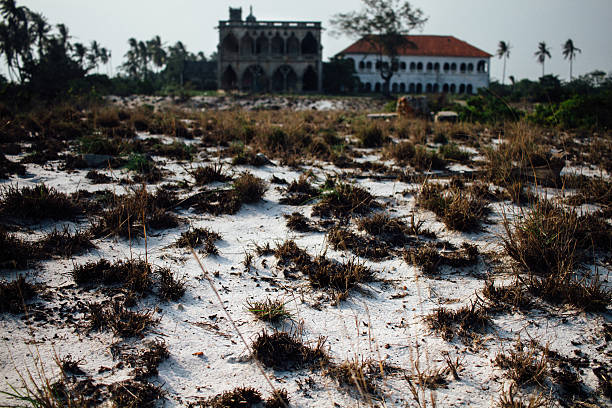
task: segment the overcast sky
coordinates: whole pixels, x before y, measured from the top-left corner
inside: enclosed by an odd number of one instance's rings
[[[569,75],[569,65],[562,55],[562,44],[570,37],[581,51],[574,63],[574,76],[597,70],[612,71],[612,0],[412,0],[412,4],[422,9],[429,19],[421,33],[426,34],[452,35],[494,55],[500,40],[508,41],[512,47],[506,76],[535,79],[541,75],[541,68],[534,56],[539,41],[545,41],[551,49],[552,59],[546,62],[546,72],[556,74],[566,80]],[[218,41],[217,22],[228,19],[228,6],[243,7],[243,18],[248,14],[249,5],[253,6],[255,17],[260,20],[293,20],[322,21],[324,29],[323,44],[325,60],[343,49],[356,39],[331,36],[329,20],[335,13],[361,9],[361,0],[250,0],[103,0],[17,0],[18,4],[43,13],[51,24],[66,23],[75,41],[88,43],[94,39],[112,51],[113,66],[119,66],[127,49],[127,41],[131,36],[143,41],[159,34],[166,45],[181,40],[191,52],[204,51],[207,56],[216,49]],[[502,62],[495,56],[492,60],[491,79],[502,79]]]

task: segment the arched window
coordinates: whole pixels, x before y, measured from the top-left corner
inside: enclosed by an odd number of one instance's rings
[[[273,75],[273,80],[272,87],[274,91],[279,92],[297,92],[297,76],[293,68],[288,65],[283,65],[276,69]]]
[[[266,55],[268,54],[269,42],[266,36],[265,36],[263,32],[257,39],[256,44],[256,48],[255,53],[258,55]]]
[[[302,41],[301,46],[302,55],[303,54],[310,55],[314,55],[318,54],[318,45],[317,41],[314,36],[311,32],[308,32]]]
[[[286,52],[285,51],[284,41],[278,33],[272,38],[271,43],[271,53],[274,55],[282,55]]]
[[[428,83],[427,85],[426,83],[426,93],[431,93],[433,89],[432,84]]]
[[[417,71],[421,72],[423,69],[423,65],[420,61],[418,64],[417,62]]]
[[[465,63],[461,63],[460,67],[460,71],[463,73],[467,72],[466,71],[466,65]]]
[[[364,69],[365,65],[366,64],[362,61],[360,61],[359,64],[359,69],[362,70]]]
[[[239,47],[238,42],[235,36],[231,33],[224,38],[224,39],[222,43],[222,48],[224,53],[229,54],[237,54],[239,51]]]
[[[416,84],[416,93],[421,94],[423,90],[422,84],[421,83],[417,83],[419,84]]]
[[[262,67],[258,65],[250,65],[245,71],[242,78],[242,90],[253,92],[263,92],[267,91],[268,83],[267,78],[264,71]]]
[[[433,91],[434,93],[438,93],[439,91],[439,86],[437,83],[433,85]]]
[[[405,71],[407,66],[405,62],[401,62],[400,65],[400,69],[404,71]]]
[[[448,63],[444,63],[443,68],[444,71],[447,72],[448,72],[450,67]]]
[[[398,85],[397,83],[393,83],[392,86],[392,91],[393,93],[397,93],[398,91]]]
[[[222,81],[221,85],[222,89],[228,90],[232,89],[236,89],[238,86],[238,82],[236,73],[232,67],[228,66],[223,73],[221,82]]]
[[[440,65],[439,63],[435,63],[434,66],[434,70],[435,72],[439,72],[440,70]]]
[[[245,36],[241,39],[240,50],[241,55],[251,55],[255,53],[255,43],[251,36],[249,34],[245,34]]]
[[[401,93],[405,93],[406,90],[405,83],[401,83],[400,86],[400,91]]]
[[[415,85],[414,83],[410,83],[409,85],[408,92],[412,94],[415,93]]]
[[[472,72],[474,71],[474,67],[473,63],[469,63],[467,67],[467,71],[471,73]]]
[[[298,55],[300,51],[300,45],[299,41],[294,34],[292,34],[287,41],[287,54],[290,55]]]
[[[381,90],[381,83],[377,82],[375,85],[375,92],[380,92]]]
[[[416,67],[416,64],[413,62],[411,62],[410,65],[410,71],[415,71]]]
[[[450,87],[450,93],[454,93],[452,94],[456,93],[456,86],[455,84],[451,84]]]
[[[459,93],[461,94],[465,93],[465,92],[466,87],[465,84],[460,84],[459,89]]]
[[[466,90],[468,94],[473,94],[473,87],[470,83],[469,85],[468,83],[467,88]]]
[[[433,69],[433,65],[430,61],[429,63],[427,63],[426,67],[427,71],[432,71]]]
[[[451,71],[454,72],[457,70],[457,66],[456,63],[452,63],[450,67]]]
[[[371,71],[372,65],[371,61],[367,61],[366,63],[366,67],[369,71],[370,69]]]
[[[442,89],[444,93],[448,93],[449,91],[449,85],[445,83],[442,88]]]
[[[477,69],[478,72],[482,72],[482,73],[486,72],[486,62],[483,60],[482,60],[478,62]]]
[[[367,91],[368,93],[371,92],[372,89],[371,84],[372,83],[366,83],[365,86],[366,93]]]
[[[303,78],[303,84],[302,89],[305,91],[318,91],[318,78],[316,72],[312,66],[308,66],[308,67],[304,73]]]
[[[375,65],[375,69],[378,70],[380,70],[381,66],[381,61],[376,61]]]

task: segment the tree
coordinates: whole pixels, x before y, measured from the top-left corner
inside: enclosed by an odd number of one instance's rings
[[[547,46],[545,42],[540,42],[538,45],[538,50],[533,54],[536,56],[538,63],[542,64],[542,77],[544,77],[545,73],[545,61],[547,57],[551,58],[550,50]]]
[[[563,55],[565,59],[569,59],[570,65],[570,81],[572,80],[573,68],[573,60],[575,59],[576,53],[581,53],[581,49],[575,47],[573,41],[570,39],[568,39],[563,46]]]
[[[337,32],[360,38],[371,45],[378,57],[376,68],[384,82],[383,93],[389,96],[389,86],[391,79],[399,64],[398,55],[402,48],[411,45],[406,35],[411,31],[422,27],[428,19],[423,13],[421,9],[415,8],[407,1],[395,0],[362,0],[364,7],[361,11],[335,14],[331,22],[336,28]]]
[[[147,42],[147,46],[153,65],[160,69],[165,65],[166,61],[166,53],[163,46],[161,39],[159,35],[157,35]]]
[[[498,46],[497,55],[499,58],[503,58],[503,69],[502,86],[505,82],[506,64],[507,58],[509,58],[510,54],[510,50],[511,46],[509,42],[501,41],[500,41]]]

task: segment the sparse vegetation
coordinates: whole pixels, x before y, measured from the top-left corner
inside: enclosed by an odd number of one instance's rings
[[[196,229],[191,229],[182,233],[175,245],[181,248],[194,248],[203,247],[204,252],[211,255],[218,255],[218,250],[215,244],[216,241],[221,240],[221,235],[206,228],[194,228]]]
[[[259,333],[251,345],[253,352],[253,357],[260,361],[264,366],[273,368],[279,370],[285,370],[323,363],[329,359],[324,349],[325,339],[320,337],[313,346],[304,345],[297,335],[281,331],[277,331],[270,334],[265,331]]]
[[[71,220],[82,214],[82,210],[78,204],[65,194],[43,184],[35,186],[18,188],[20,187],[9,185],[3,187],[0,193],[0,215],[7,217],[14,217],[29,220],[39,221],[44,219],[65,220]]]
[[[287,302],[281,299],[272,299],[268,298],[262,301],[251,301],[247,302],[247,309],[260,320],[275,323],[291,317],[291,314],[286,310],[285,306]]]

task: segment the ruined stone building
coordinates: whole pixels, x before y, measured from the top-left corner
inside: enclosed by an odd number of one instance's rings
[[[230,8],[230,18],[226,21],[219,21],[218,70],[218,81],[220,89],[230,90],[235,89],[251,92],[320,92],[322,88],[322,65],[321,22],[271,21],[257,21],[253,15],[252,10],[246,20],[242,20],[242,9]]]
[[[406,44],[399,51],[397,64],[393,67],[394,73],[391,79],[391,92],[396,93],[436,93],[440,92],[473,94],[480,88],[489,86],[489,78],[490,54],[452,36],[422,35],[407,35]],[[345,58],[349,58],[353,61],[356,73],[361,83],[361,92],[380,92],[384,83],[376,64],[389,64],[378,53],[375,47],[365,39],[360,39],[338,54]]]

